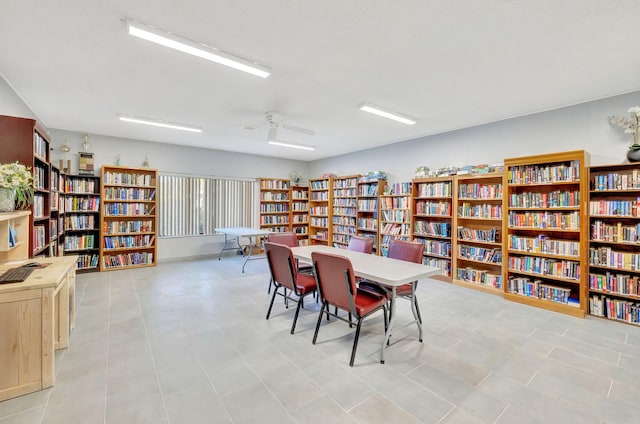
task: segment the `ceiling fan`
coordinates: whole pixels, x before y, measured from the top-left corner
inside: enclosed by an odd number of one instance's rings
[[[316,133],[312,130],[284,123],[284,117],[276,112],[270,111],[265,113],[266,124],[268,128],[267,141],[270,144],[285,147],[297,148],[307,150],[315,150],[315,146],[313,146],[287,141],[280,138],[280,134],[281,130],[286,130],[312,136]]]

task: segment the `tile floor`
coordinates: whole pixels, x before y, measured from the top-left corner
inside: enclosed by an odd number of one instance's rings
[[[240,272],[241,257],[227,257],[220,261],[212,259],[160,264],[155,268],[80,275],[78,279],[78,305],[77,326],[68,349],[57,353],[57,382],[53,388],[0,403],[0,424],[29,423],[384,423],[634,423],[640,421],[640,328],[593,318],[577,319],[509,302],[496,297],[432,280],[420,282],[418,294],[425,324],[424,343],[418,343],[416,326],[396,326],[385,366],[379,363],[379,350],[382,337],[382,319],[379,315],[365,322],[354,368],[347,366],[353,333],[343,321],[323,322],[317,346],[311,344],[318,307],[314,302],[301,312],[295,336],[288,334],[294,310],[285,310],[281,300],[277,300],[271,320],[264,319],[268,303],[266,263],[261,260],[248,263],[246,275]],[[409,303],[400,301],[397,324],[410,317]]]

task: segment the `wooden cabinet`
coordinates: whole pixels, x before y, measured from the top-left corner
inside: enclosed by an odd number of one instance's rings
[[[379,255],[383,256],[387,256],[389,243],[392,239],[407,240],[411,240],[411,227],[412,183],[408,182],[396,183],[390,186],[388,194],[384,194],[379,197],[380,228],[379,235]]]
[[[100,227],[100,178],[96,176],[67,175],[65,179],[65,205],[64,228],[65,233],[64,244],[65,254],[72,254],[78,256],[77,268],[78,272],[99,271]]]
[[[589,292],[589,314],[623,322],[640,325],[640,228],[640,164],[590,167],[589,223],[590,227],[588,288]]]
[[[5,163],[17,161],[31,168],[34,176],[34,201],[29,219],[29,225],[31,229],[29,239],[29,256],[48,255],[51,237],[50,230],[50,210],[51,202],[50,198],[51,178],[49,157],[50,151],[50,140],[48,134],[36,121],[32,119],[4,116],[0,116],[0,163]]]
[[[113,270],[149,266],[155,266],[157,255],[157,245],[156,241],[157,227],[157,170],[148,168],[132,168],[120,166],[106,166],[102,167],[101,179],[102,181],[100,226],[102,233],[100,246],[101,270]]]
[[[377,254],[379,246],[379,219],[378,206],[379,196],[384,193],[386,186],[386,180],[373,180],[363,177],[358,180],[357,189],[357,235],[359,236],[372,238],[374,240],[373,247],[373,252]]]
[[[30,211],[16,211],[14,212],[0,212],[0,263],[25,259],[29,257],[29,235],[30,231],[29,222]]]
[[[274,232],[285,232],[290,231],[291,193],[290,179],[279,179],[259,178],[260,188],[260,228],[266,230]]]
[[[330,237],[332,234],[332,224],[331,220],[332,204],[331,188],[333,179],[330,176],[325,178],[313,179],[309,179],[309,240],[310,244],[317,244],[330,245]]]
[[[308,244],[309,226],[309,189],[308,185],[303,186],[297,185],[293,185],[291,188],[291,213],[290,218],[291,230],[297,235],[299,244],[304,245]]]
[[[453,222],[452,218],[453,200],[453,177],[447,175],[446,177],[424,178],[418,178],[413,180],[412,196],[413,200],[412,221],[412,236],[414,240],[422,242],[425,246],[424,259],[424,264],[441,268],[442,275],[434,277],[451,283],[451,268],[452,230]]]
[[[459,285],[501,295],[503,294],[502,277],[502,241],[501,237],[502,227],[503,195],[503,172],[486,174],[461,175],[454,177],[454,220],[455,234],[453,246],[453,283]]]
[[[507,219],[503,220],[505,260],[504,279],[504,295],[507,299],[584,318],[587,304],[586,282],[588,270],[588,216],[586,204],[588,196],[588,170],[589,154],[583,151],[569,152],[525,157],[505,160],[504,190],[507,207]]]
[[[332,212],[331,216],[332,226],[332,245],[341,248],[346,248],[349,242],[351,236],[356,234],[357,214],[357,183],[359,175],[334,177],[332,184]]]

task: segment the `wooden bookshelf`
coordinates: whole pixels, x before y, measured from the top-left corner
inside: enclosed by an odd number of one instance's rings
[[[330,245],[330,238],[332,234],[332,224],[331,220],[332,204],[332,195],[331,190],[333,177],[325,177],[327,178],[309,179],[309,244],[317,244]]]
[[[16,211],[12,212],[0,212],[0,263],[12,261],[23,260],[29,257],[29,232],[30,234],[29,219],[30,211]]]
[[[510,300],[583,318],[587,307],[588,239],[589,230],[587,202],[589,191],[588,170],[589,154],[584,151],[566,152],[509,159],[505,159],[504,190],[504,202],[506,206],[506,217],[503,221],[503,254],[505,266],[503,272],[504,297]]]
[[[391,239],[406,240],[411,240],[411,221],[412,199],[412,182],[402,182],[388,186],[388,192],[379,196],[379,212],[380,216],[379,229],[379,245],[378,254],[382,256],[387,256],[388,247]]]
[[[33,119],[5,116],[0,116],[0,163],[19,162],[31,168],[34,176],[34,200],[29,217],[29,257],[45,256],[50,254],[50,184],[51,179],[50,162],[50,140],[49,136],[43,127]]]
[[[308,185],[292,185],[291,190],[291,209],[290,220],[291,230],[297,235],[299,244],[304,245],[308,244],[309,226],[309,189]]]
[[[350,236],[357,234],[357,183],[360,175],[352,175],[346,176],[334,177],[332,181],[332,211],[331,215],[332,227],[332,245],[339,248],[346,248],[349,242]]]
[[[259,178],[260,188],[260,228],[266,230],[274,232],[285,232],[290,231],[291,193],[291,187],[290,180],[286,179]]]
[[[372,238],[374,240],[373,247],[373,252],[378,253],[379,233],[379,221],[378,204],[379,196],[384,193],[387,182],[386,180],[371,180],[365,177],[358,178],[357,189],[357,216],[356,214],[357,235],[359,236]]]
[[[589,179],[589,223],[590,227],[589,250],[589,273],[588,277],[589,305],[588,311],[591,315],[636,325],[640,325],[640,220],[640,164],[615,165],[591,167]]]
[[[502,251],[502,217],[504,196],[503,195],[503,172],[482,174],[459,175],[454,178],[454,193],[453,202],[455,235],[452,248],[453,262],[452,278],[454,284],[503,296],[502,276],[503,272]]]
[[[100,198],[101,194],[100,177],[94,176],[66,175],[64,183],[65,198],[64,217],[64,250],[65,254],[78,255],[77,268],[78,273],[95,271],[99,271],[100,241]],[[109,188],[109,194],[113,195],[114,188]]]
[[[52,164],[50,166],[50,194],[49,198],[50,204],[49,236],[50,244],[49,248],[51,256],[60,256],[63,254],[64,232],[64,226],[59,225],[63,223],[64,211],[64,204],[65,200],[64,196],[63,177],[58,168]]]
[[[412,193],[413,203],[411,227],[413,239],[424,244],[425,248],[423,263],[441,268],[441,275],[433,277],[448,282],[452,282],[452,257],[451,259],[453,218],[452,212],[453,208],[453,192],[454,188],[452,176],[414,179]]]
[[[101,172],[102,187],[101,191],[100,226],[102,233],[100,248],[100,270],[113,270],[151,266],[155,266],[157,257],[157,188],[158,174],[157,170],[148,168],[133,168],[121,166],[108,166],[104,165]]]

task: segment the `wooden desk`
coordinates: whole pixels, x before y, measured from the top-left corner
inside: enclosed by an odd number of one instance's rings
[[[41,263],[51,263],[48,267],[34,270],[27,280],[20,283],[0,284],[0,401],[53,386],[55,379],[54,350],[65,348],[69,346],[69,333],[75,322],[75,273],[77,256],[33,259]],[[21,265],[14,263],[0,265],[0,274],[6,270]]]
[[[258,237],[267,236],[271,232],[264,230],[256,229],[245,227],[232,227],[228,228],[215,228],[216,232],[224,234],[225,241],[222,249],[219,254],[218,260],[220,260],[222,253],[226,250],[234,250],[242,248],[239,242],[240,237],[245,237],[249,239],[249,251],[243,264],[242,271],[244,273],[246,264],[251,258],[253,250],[256,245],[256,241]],[[235,242],[237,246],[228,247],[228,242],[231,241]],[[252,259],[259,259],[264,258],[264,256],[260,256]]]
[[[417,281],[418,279],[440,274],[441,270],[436,267],[398,260],[380,256],[351,251],[343,249],[321,245],[311,245],[291,248],[295,258],[311,263],[311,252],[328,253],[347,257],[351,262],[356,275],[379,283],[391,289],[391,297],[392,309],[396,311],[396,290],[398,286]],[[381,362],[384,363],[384,354],[393,326],[395,318],[391,316],[381,351]],[[419,330],[419,340],[422,341],[422,328],[417,316],[414,303],[410,302],[414,318]]]

